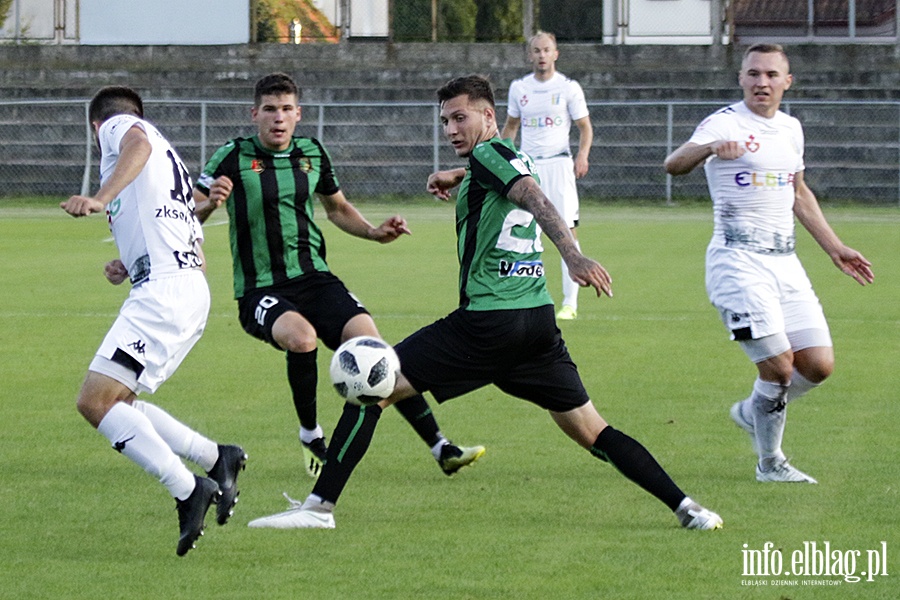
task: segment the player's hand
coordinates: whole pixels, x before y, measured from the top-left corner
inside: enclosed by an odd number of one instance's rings
[[[574,161],[574,172],[576,179],[583,178],[588,172],[589,168],[589,164],[587,159],[583,157],[579,154]]]
[[[104,274],[108,281],[114,285],[118,285],[124,282],[128,277],[128,271],[120,259],[115,259],[108,262],[104,267]]]
[[[862,254],[851,248],[844,246],[836,252],[831,255],[833,262],[841,271],[855,280],[861,285],[865,285],[874,281],[874,274],[871,268],[871,264]]]
[[[385,220],[379,227],[372,229],[368,237],[371,239],[380,243],[388,243],[394,241],[402,235],[411,235],[411,231],[408,227],[407,221],[399,215],[395,215]]]
[[[451,196],[451,190],[460,183],[465,174],[465,169],[457,169],[446,171],[439,171],[432,174],[428,177],[426,188],[427,192],[439,199],[445,201],[449,200]]]
[[[747,152],[746,147],[742,142],[722,140],[714,142],[709,146],[713,155],[723,160],[734,160],[739,158]]]
[[[233,189],[233,183],[228,176],[222,175],[214,180],[209,189],[208,201],[217,208],[223,204],[231,194]]]
[[[605,293],[609,297],[613,297],[613,293],[611,287],[612,280],[610,275],[602,265],[596,261],[585,256],[582,255],[566,263],[569,269],[569,276],[582,287],[593,287],[596,291],[598,297]]]
[[[106,206],[93,198],[77,195],[71,197],[66,201],[60,203],[60,207],[73,217],[81,217],[103,211]]]

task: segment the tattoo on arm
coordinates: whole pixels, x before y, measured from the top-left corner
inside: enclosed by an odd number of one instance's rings
[[[575,248],[574,244],[567,243],[571,238],[567,227],[555,208],[546,197],[535,180],[530,177],[524,177],[514,184],[509,192],[508,197],[514,204],[530,212],[538,223],[546,236],[559,250],[564,257],[570,250]]]

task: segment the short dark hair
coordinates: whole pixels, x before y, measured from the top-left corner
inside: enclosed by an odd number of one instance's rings
[[[126,86],[108,86],[99,90],[94,96],[89,105],[89,121],[102,123],[114,116],[120,114],[131,114],[143,119],[143,104],[140,95],[132,89]]]
[[[492,86],[490,82],[486,77],[478,75],[469,75],[452,79],[437,90],[437,96],[440,103],[443,103],[456,97],[463,95],[467,95],[470,101],[475,100],[484,100],[488,102],[492,108],[495,108],[494,94]]]
[[[300,96],[300,91],[295,82],[289,75],[281,72],[276,72],[264,76],[258,80],[255,86],[254,105],[259,106],[264,95],[276,95],[293,94],[299,102]]]

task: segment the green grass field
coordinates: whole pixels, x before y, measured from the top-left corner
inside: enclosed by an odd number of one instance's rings
[[[444,432],[458,443],[487,445],[487,455],[474,467],[447,479],[396,410],[385,412],[371,448],[339,503],[335,531],[250,530],[248,520],[287,508],[281,492],[303,499],[312,487],[301,468],[294,415],[280,354],[241,331],[233,302],[226,227],[214,217],[205,230],[213,304],[207,332],[176,375],[151,399],[217,441],[242,443],[250,457],[236,514],[225,528],[213,524],[188,557],[176,558],[177,516],[165,489],[116,452],[75,412],[74,399],[89,361],[128,291],[106,283],[101,266],[116,253],[102,216],[75,221],[48,202],[0,203],[0,382],[0,452],[4,465],[0,479],[0,598],[98,598],[511,599],[649,598],[890,599],[900,598],[900,468],[897,461],[900,315],[900,210],[855,207],[825,208],[834,229],[875,264],[876,284],[863,289],[838,271],[804,232],[798,248],[828,315],[836,346],[837,370],[829,382],[790,408],[785,449],[796,465],[819,479],[819,486],[756,484],[749,440],[728,418],[728,406],[748,393],[756,372],[737,346],[729,342],[703,290],[703,257],[712,222],[709,206],[639,208],[594,205],[583,207],[580,237],[586,253],[600,260],[613,274],[615,298],[598,300],[582,290],[579,320],[560,325],[590,393],[609,422],[643,442],[688,493],[724,516],[725,529],[714,532],[684,532],[664,506],[565,438],[542,411],[490,388],[435,408]],[[415,235],[382,247],[341,234],[326,224],[330,265],[370,308],[385,338],[393,342],[452,310],[457,297],[452,207],[425,200],[400,205]],[[743,549],[762,550],[767,541],[784,556],[784,571],[805,542],[827,543],[845,557],[861,551],[855,574],[867,570],[866,550],[887,549],[886,575],[849,584],[840,577],[745,577]],[[341,406],[327,381],[328,350],[320,355],[320,420],[330,432]],[[546,253],[551,292],[559,297],[558,255]],[[386,204],[361,204],[371,220],[381,219],[394,209]]]

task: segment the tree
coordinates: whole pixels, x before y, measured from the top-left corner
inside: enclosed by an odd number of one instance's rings
[[[0,0],[0,27],[3,27],[8,17],[10,17],[10,11],[13,1],[14,0]]]
[[[522,29],[522,0],[477,0],[477,13],[475,27],[475,41],[494,42],[523,42]]]
[[[436,7],[436,36],[438,41],[473,41],[475,37],[475,18],[477,9],[475,0],[393,0],[393,36],[396,41],[432,41],[432,10]]]
[[[438,21],[438,39],[452,41],[475,41],[476,21],[477,8],[475,0],[442,0],[440,3]]]

